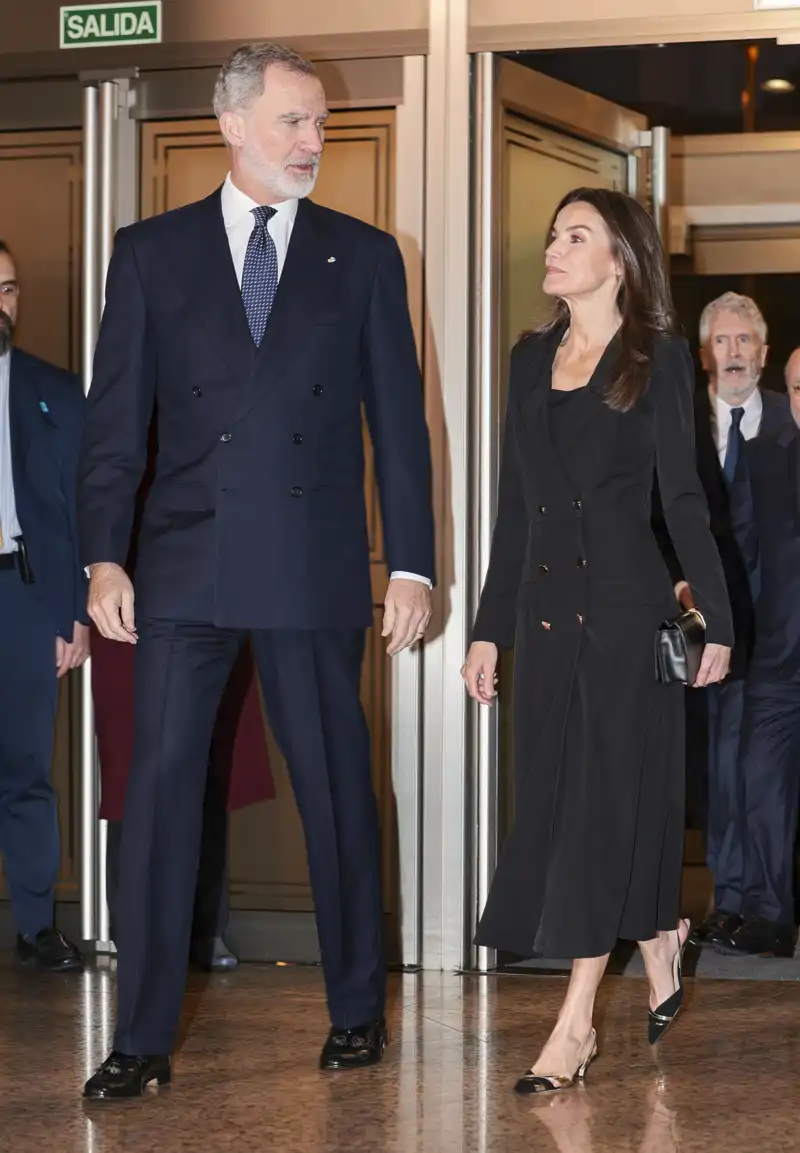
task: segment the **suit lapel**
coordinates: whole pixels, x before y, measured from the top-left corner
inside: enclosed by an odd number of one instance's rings
[[[762,394],[763,407],[759,435],[769,435],[778,432],[787,422],[789,415],[788,407],[782,402],[786,399],[778,394],[772,394],[764,390]]]
[[[194,311],[199,316],[209,342],[224,360],[232,376],[238,380],[249,377],[255,355],[255,349],[247,320],[222,213],[221,188],[197,205],[197,210],[185,236],[189,248],[192,283],[191,294],[195,302]]]
[[[328,224],[326,215],[309,200],[300,201],[277,291],[262,343],[254,355],[253,370],[234,417],[239,420],[280,376],[278,371],[264,373],[258,370],[268,365],[274,369],[295,349],[308,325],[325,312],[334,315],[340,311],[341,277],[347,254],[340,251],[336,235]]]
[[[23,467],[34,431],[35,404],[34,391],[27,386],[24,357],[12,350],[10,367],[9,390],[9,423],[11,447],[12,470],[15,492],[21,492],[23,473]]]
[[[728,500],[727,487],[717,448],[714,425],[712,417],[712,405],[708,387],[704,385],[695,393],[695,432],[697,468],[710,504],[717,508],[721,507],[726,508]]]

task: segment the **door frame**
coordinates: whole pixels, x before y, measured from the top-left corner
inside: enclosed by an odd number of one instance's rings
[[[103,300],[105,275],[114,231],[138,220],[141,168],[139,124],[148,120],[210,116],[210,96],[218,67],[168,71],[104,70],[66,78],[0,81],[0,131],[82,129],[84,164],[81,182],[84,192],[84,218],[92,221],[91,236],[84,235],[84,266],[91,249],[91,264],[99,270],[90,300],[84,290],[83,312],[99,313]],[[423,274],[426,68],[424,56],[321,61],[316,63],[332,109],[395,108],[394,151],[389,163],[395,233],[405,261],[412,323],[422,363],[425,328]],[[421,962],[422,752],[422,655],[418,648],[394,659],[391,668],[391,786],[395,797],[394,886],[397,922],[394,934],[403,966],[415,967]],[[97,820],[98,780],[88,665],[74,681],[70,713],[70,773],[76,798],[76,856],[81,862],[80,930],[75,916],[69,918],[73,935],[108,950],[108,922],[105,894],[105,823]],[[313,957],[317,945],[312,913],[304,925],[296,924],[288,935],[300,952]],[[87,211],[85,157],[92,156],[93,210]],[[83,326],[84,362],[95,337]],[[251,914],[243,912],[242,934],[250,933]],[[266,941],[263,929],[253,940]]]

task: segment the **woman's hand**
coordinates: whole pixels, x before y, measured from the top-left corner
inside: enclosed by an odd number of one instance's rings
[[[730,666],[731,648],[716,644],[705,644],[701,665],[693,687],[704,687],[708,685],[721,682],[727,676]]]
[[[461,674],[466,684],[469,695],[481,705],[490,706],[496,694],[495,686],[497,682],[496,669],[498,658],[498,650],[496,644],[489,642],[476,642],[471,645],[464,665],[461,670]]]

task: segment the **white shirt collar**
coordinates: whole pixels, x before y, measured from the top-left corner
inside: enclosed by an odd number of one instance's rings
[[[230,230],[243,224],[245,220],[249,218],[249,226],[252,230],[253,221],[250,215],[252,209],[259,206],[257,202],[253,200],[233,183],[230,172],[228,173],[223,186],[221,196],[222,213],[226,229]],[[275,208],[278,217],[282,218],[290,225],[294,223],[298,208],[298,198],[293,198],[271,206]]]
[[[759,419],[763,410],[763,399],[759,386],[754,390],[743,405],[737,406],[729,404],[720,396],[718,392],[709,386],[709,391],[717,416],[724,416],[730,421],[730,414],[733,407],[742,407],[744,411],[744,418]]]

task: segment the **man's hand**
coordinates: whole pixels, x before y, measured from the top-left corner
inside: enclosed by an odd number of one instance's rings
[[[113,563],[97,563],[90,566],[90,580],[88,598],[88,613],[103,637],[127,643],[136,643],[138,639],[135,627],[134,608],[134,592],[132,583],[122,567]]]
[[[387,648],[388,655],[393,656],[423,637],[429,623],[432,611],[430,589],[422,582],[404,578],[390,579],[385,599],[385,607],[382,636],[392,636]]]
[[[696,608],[696,604],[694,600],[690,585],[686,581],[682,581],[675,585],[675,594],[678,604],[685,612]]]
[[[64,677],[70,670],[79,668],[84,664],[89,655],[89,627],[75,621],[72,640],[69,644],[61,637],[56,637],[56,663],[58,680]]]

